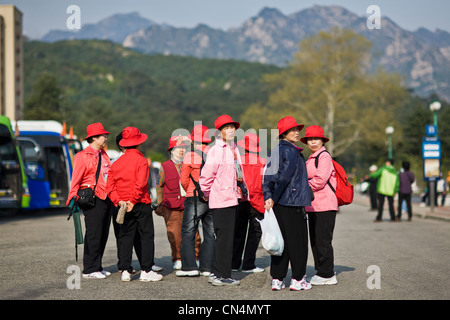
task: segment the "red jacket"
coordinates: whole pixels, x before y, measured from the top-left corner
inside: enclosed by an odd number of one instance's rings
[[[202,158],[196,152],[190,151],[185,156],[183,161],[182,168],[180,176],[180,182],[182,186],[186,192],[186,197],[194,197],[194,192],[195,186],[190,177],[191,174],[194,180],[198,182],[200,174],[200,170],[202,162]],[[205,145],[201,145],[199,150],[206,154],[209,150],[209,146]]]
[[[245,179],[246,184],[249,190],[250,199],[250,203],[258,212],[263,213],[265,212],[264,205],[264,201],[262,189],[263,171],[266,163],[266,159],[260,157],[256,154],[252,153],[247,153],[241,157],[242,165],[244,171]]]
[[[107,181],[107,190],[109,197],[116,206],[118,205],[119,201],[130,201],[134,204],[139,203],[151,204],[151,200],[148,191],[148,183],[149,169],[148,162],[140,151],[136,149],[127,149],[123,155],[112,164]]]
[[[77,195],[79,189],[87,187],[94,188],[98,163],[98,156],[101,151],[102,157],[101,164],[102,164],[97,186],[95,189],[95,195],[102,200],[106,199],[107,194],[106,191],[106,185],[105,178],[109,173],[111,163],[109,157],[104,150],[99,151],[94,149],[90,146],[89,146],[74,156],[74,164],[70,188],[70,190],[66,204],[69,205],[72,198]]]

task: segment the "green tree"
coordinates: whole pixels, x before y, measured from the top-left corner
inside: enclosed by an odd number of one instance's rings
[[[371,43],[363,37],[353,31],[335,28],[328,32],[322,32],[300,42],[300,51],[295,55],[294,60],[287,68],[278,73],[265,76],[264,80],[271,92],[267,105],[253,104],[243,116],[243,122],[257,127],[264,124],[274,128],[278,119],[289,114],[306,125],[321,125],[330,140],[326,147],[335,157],[354,147],[357,141],[369,139],[380,146],[384,141],[384,127],[394,122],[395,111],[402,105],[406,92],[401,85],[401,77],[380,70],[370,75],[370,53]]]
[[[28,120],[54,120],[62,122],[66,116],[66,110],[64,100],[63,91],[60,87],[55,76],[53,74],[43,73],[36,82],[33,89],[33,93],[27,98],[25,103],[24,118]]]

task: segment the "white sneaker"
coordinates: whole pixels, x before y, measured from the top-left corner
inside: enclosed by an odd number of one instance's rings
[[[254,269],[246,270],[242,270],[242,272],[247,273],[257,273],[264,272],[264,269],[263,268],[255,267]]]
[[[187,271],[179,270],[176,272],[176,276],[182,277],[187,276],[199,276],[200,274],[201,273],[197,270],[191,270]]]
[[[95,272],[88,274],[83,274],[83,278],[88,279],[102,279],[106,278],[106,274],[105,276],[102,272],[98,271],[96,272]]]
[[[176,270],[180,270],[182,266],[181,260],[177,260],[173,265],[173,269]]]
[[[290,290],[293,291],[308,290],[312,288],[311,284],[306,281],[306,276],[305,276],[300,280],[292,279],[291,282],[290,286]]]
[[[200,275],[204,276],[208,276],[208,278],[211,274],[212,273],[208,271],[204,271],[200,273],[202,274]]]
[[[126,282],[132,281],[131,280],[131,274],[126,270],[124,270],[123,272],[122,270],[121,281]]]
[[[215,286],[235,286],[240,284],[240,281],[235,279],[229,278],[217,278],[217,277],[212,281],[212,285]]]
[[[212,283],[216,278],[217,280],[217,275],[216,277],[213,273],[209,273],[211,274],[208,276],[208,283]]]
[[[163,276],[162,275],[157,273],[153,271],[146,272],[142,270],[141,273],[140,277],[140,281],[147,281],[145,282],[154,281],[158,281],[162,280]]]
[[[272,282],[272,291],[279,291],[285,288],[285,286],[284,282],[277,279],[273,279]]]
[[[333,285],[337,284],[337,280],[336,275],[335,273],[333,276],[329,278],[325,278],[315,275],[310,279],[310,284],[313,285]]]

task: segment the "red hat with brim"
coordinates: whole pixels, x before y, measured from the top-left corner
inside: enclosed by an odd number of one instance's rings
[[[279,136],[290,129],[291,129],[298,126],[299,130],[302,130],[304,126],[303,124],[298,124],[295,119],[291,116],[287,116],[278,121],[277,126],[278,132],[279,130],[278,136]]]
[[[261,151],[261,147],[259,145],[259,136],[253,133],[249,133],[245,135],[243,139],[238,141],[237,144],[246,150],[250,151],[251,152],[259,152]]]
[[[191,134],[187,137],[192,141],[194,141],[204,143],[208,143],[212,142],[212,139],[208,137],[208,127],[198,124],[200,125],[195,125],[193,129]]]
[[[128,147],[140,145],[146,141],[148,137],[147,134],[141,133],[138,128],[132,127],[126,127],[122,132],[122,138],[119,143],[120,146],[124,147]]]
[[[311,138],[315,137],[316,138],[320,138],[324,140],[324,142],[328,142],[329,140],[328,138],[324,137],[324,133],[323,128],[317,125],[314,125],[312,126],[307,127],[305,137],[300,138],[300,141],[305,144],[307,144],[306,140],[308,139],[306,138]]]
[[[230,115],[220,115],[215,121],[215,128],[218,130],[223,126],[230,123],[234,124],[236,129],[237,129],[240,127],[240,123],[235,121],[234,122]]]
[[[169,142],[169,146],[167,150],[168,151],[176,147],[187,147],[188,145],[183,142],[180,138],[182,138],[179,136],[174,136],[170,138]]]
[[[85,139],[85,140],[91,137],[105,134],[106,135],[110,134],[110,132],[105,131],[105,130],[102,124],[100,123],[95,123],[88,125],[86,131],[87,131],[87,135]]]

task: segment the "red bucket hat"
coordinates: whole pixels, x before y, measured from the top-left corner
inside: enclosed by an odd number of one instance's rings
[[[136,146],[141,144],[146,141],[148,137],[147,134],[144,134],[140,132],[138,128],[132,127],[126,127],[122,132],[122,138],[119,143],[119,145],[123,147],[127,147]]]
[[[192,132],[188,137],[191,141],[201,142],[204,143],[208,143],[212,142],[212,139],[208,137],[208,127],[199,124],[194,126]]]
[[[169,142],[169,146],[167,150],[168,151],[169,151],[175,147],[185,147],[189,145],[185,144],[182,140],[179,139],[182,137],[178,136],[174,136],[170,138]]]
[[[253,133],[249,133],[245,135],[243,139],[238,141],[237,144],[246,150],[253,152],[257,152],[261,151],[261,147],[259,145],[259,136]]]
[[[305,137],[300,138],[300,141],[305,144],[307,144],[306,139],[309,138],[315,137],[324,139],[324,142],[328,142],[329,140],[328,138],[324,137],[324,133],[323,128],[317,125],[314,125],[312,126],[307,127]]]
[[[279,136],[285,132],[292,128],[297,127],[301,130],[303,129],[304,125],[300,124],[297,123],[295,119],[291,116],[287,116],[278,121],[277,126],[278,132],[279,130],[278,136]]]
[[[232,120],[231,116],[227,115],[221,115],[216,119],[214,124],[216,129],[220,129],[223,125],[227,124],[232,123],[234,124],[236,129],[237,129],[240,127],[240,123]]]
[[[101,135],[103,134],[107,135],[111,133],[106,131],[105,130],[103,126],[101,123],[94,123],[89,125],[88,124],[86,131],[87,131],[87,135],[85,139],[85,140],[91,137]]]

